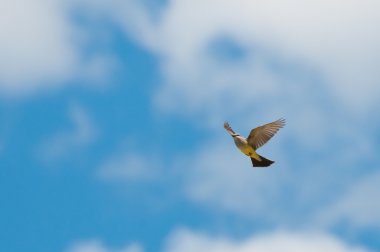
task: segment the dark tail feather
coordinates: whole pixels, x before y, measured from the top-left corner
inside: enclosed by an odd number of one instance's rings
[[[252,163],[253,167],[267,167],[274,163],[274,161],[269,160],[259,155],[259,156],[261,159],[261,161],[259,161],[253,158],[251,158]]]

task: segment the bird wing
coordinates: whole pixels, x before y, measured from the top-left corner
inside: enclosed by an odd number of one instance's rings
[[[229,124],[230,123],[226,122],[224,124],[224,128],[230,133],[228,134],[234,135],[232,134],[236,134],[232,129]]]
[[[248,143],[256,150],[262,146],[267,142],[277,133],[280,128],[284,127],[285,123],[285,119],[282,118],[270,123],[252,129],[247,139]]]

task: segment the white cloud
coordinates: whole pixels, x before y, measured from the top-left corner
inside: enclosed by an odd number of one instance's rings
[[[197,0],[191,1],[175,0],[165,3],[155,16],[137,1],[118,2],[98,0],[95,5],[85,1],[103,15],[110,15],[113,20],[123,26],[128,36],[133,36],[145,46],[159,55],[161,69],[164,75],[164,82],[155,98],[161,108],[184,116],[195,113],[203,115],[204,120],[199,120],[203,127],[219,128],[226,118],[242,121],[247,125],[255,125],[259,120],[264,122],[281,117],[287,118],[289,123],[287,128],[295,141],[314,151],[331,146],[339,140],[358,143],[363,147],[372,140],[367,132],[363,132],[362,127],[372,127],[359,122],[368,119],[369,112],[376,107],[380,90],[376,84],[380,79],[376,66],[380,61],[380,35],[376,32],[380,17],[377,15],[380,5],[377,1],[371,0],[359,1],[328,0],[300,2],[293,0],[280,1],[246,0]],[[243,57],[235,61],[216,57],[214,47],[225,38],[243,51]],[[356,114],[355,111],[368,112]]]
[[[324,233],[314,233],[304,232],[300,233],[284,232],[285,231],[265,234],[254,236],[242,241],[237,241],[224,237],[214,237],[201,233],[197,233],[187,230],[179,230],[170,236],[168,242],[165,252],[191,252],[195,251],[206,252],[248,252],[252,251],[259,252],[276,252],[280,251],[285,252],[302,252],[306,251],[311,252],[318,252],[322,251],[327,252],[368,252],[368,249],[362,247],[349,244],[331,235]]]
[[[133,34],[144,44],[162,57],[162,68],[166,81],[158,96],[159,104],[165,108],[183,113],[184,108],[190,111],[214,111],[213,107],[220,107],[228,96],[241,105],[252,106],[257,101],[291,95],[287,100],[294,99],[290,84],[295,82],[296,91],[304,96],[316,96],[312,78],[319,77],[325,85],[317,88],[320,96],[331,95],[337,104],[342,104],[353,110],[364,111],[378,103],[377,98],[380,91],[377,84],[380,78],[376,67],[380,62],[378,29],[380,4],[375,0],[356,1],[332,0],[302,2],[293,0],[280,1],[246,0],[233,1],[229,0],[196,0],[192,1],[174,0],[168,2],[161,12],[161,19],[151,21],[149,14],[140,10],[134,22],[130,22],[130,17],[115,14],[128,32]],[[224,62],[214,59],[207,49],[213,41],[221,36],[227,36],[246,52],[246,59],[235,64],[231,64],[226,67]],[[309,74],[310,70],[315,75],[302,79],[298,78]],[[233,101],[229,106],[236,106]],[[299,98],[296,102],[303,103]]]
[[[151,155],[144,155],[132,153],[131,151],[127,151],[113,156],[107,159],[101,166],[98,171],[98,176],[102,179],[109,181],[142,181],[151,180],[157,177],[157,173],[159,169],[159,163],[156,158]]]
[[[105,247],[100,241],[96,240],[91,240],[93,241],[88,241],[79,243],[74,245],[66,251],[69,252],[143,252],[143,251],[142,247],[138,244],[133,244],[120,249],[113,249]]]
[[[83,28],[76,25],[72,15],[72,5],[71,1],[45,0],[37,0],[33,1],[23,0],[0,1],[0,88],[2,96],[23,96],[43,90],[50,89],[66,83],[75,78],[89,79],[98,82],[107,75],[116,62],[111,56],[101,53],[94,56],[85,54],[80,38],[87,32]],[[112,65],[109,64],[111,58]],[[101,72],[98,71],[101,66]]]
[[[73,126],[72,130],[62,130],[58,132],[51,136],[42,143],[39,149],[41,158],[45,161],[50,162],[59,160],[65,158],[79,150],[89,145],[95,140],[96,136],[96,130],[93,123],[84,108],[74,103],[70,108],[69,112],[69,116],[72,122]]]
[[[327,226],[332,226],[341,221],[353,227],[380,227],[380,203],[377,199],[380,194],[380,190],[379,186],[380,182],[380,172],[375,172],[364,177],[357,181],[353,181],[353,185],[349,187],[343,195],[335,200],[332,204],[328,206],[317,215],[317,223]]]
[[[0,5],[0,53],[2,56],[0,60],[0,88],[5,92],[27,92],[46,84],[51,79],[56,80],[68,75],[75,69],[77,61],[76,57],[77,52],[70,40],[70,26],[65,15],[64,6],[60,1],[50,0],[40,0],[34,1],[16,0],[14,1],[2,1]]]

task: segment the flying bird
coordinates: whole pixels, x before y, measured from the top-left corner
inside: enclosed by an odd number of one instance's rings
[[[252,163],[253,167],[268,167],[275,162],[258,155],[256,151],[259,148],[269,141],[279,130],[281,128],[285,126],[285,119],[282,118],[272,122],[252,129],[248,137],[246,138],[235,132],[230,126],[228,122],[224,122],[224,127],[233,138],[236,145],[239,149],[243,153],[251,158]]]

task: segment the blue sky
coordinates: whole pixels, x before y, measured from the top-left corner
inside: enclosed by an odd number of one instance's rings
[[[375,252],[380,250],[380,226],[379,117],[380,75],[377,68],[380,62],[380,38],[378,31],[380,4],[372,0],[356,1],[234,0],[104,1],[14,0],[0,2],[0,247],[2,251],[121,252],[165,252],[216,251],[220,252],[277,251]],[[258,153],[277,162],[268,169],[253,169],[249,160],[238,151],[222,125],[226,119],[239,134],[247,135],[253,127],[281,118],[287,118],[287,125]]]

